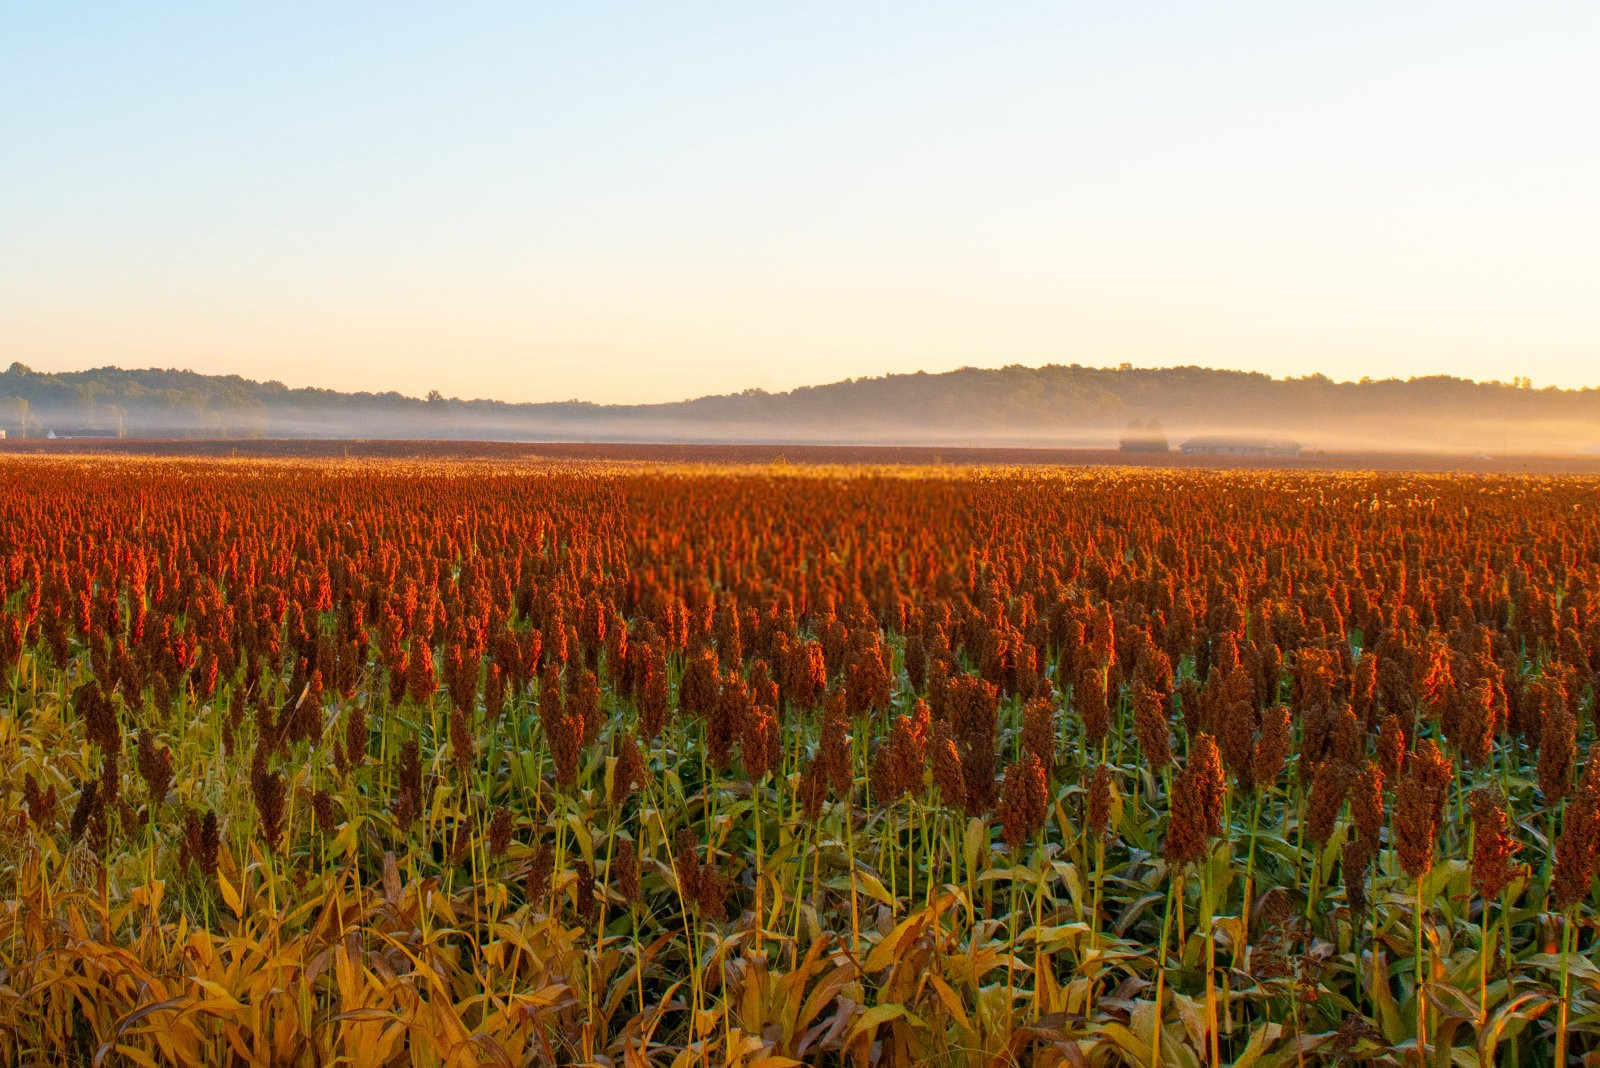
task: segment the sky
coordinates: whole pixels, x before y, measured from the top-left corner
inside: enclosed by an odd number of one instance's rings
[[[158,5],[0,1],[0,361],[60,371],[102,365],[180,367],[323,387],[527,400],[652,401],[916,370],[1054,363],[1214,366],[1346,379],[1437,374],[1600,387],[1600,137],[1600,10],[1592,2],[1031,4],[183,3]]]

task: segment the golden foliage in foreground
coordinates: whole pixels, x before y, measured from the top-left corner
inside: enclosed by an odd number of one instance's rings
[[[1059,473],[348,463],[7,460],[0,470],[0,754],[8,769],[0,845],[0,1057],[9,1062],[317,1064],[1006,1064],[1554,1063],[1596,1051],[1600,1000],[1592,927],[1600,849],[1600,761],[1590,760],[1600,650],[1600,495],[1592,480],[1107,471]]]

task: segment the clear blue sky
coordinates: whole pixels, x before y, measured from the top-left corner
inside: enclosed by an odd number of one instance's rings
[[[1591,3],[1468,3],[950,4],[26,4],[0,6],[0,360],[59,370],[104,364],[182,366],[316,385],[530,399],[645,400],[971,363],[1201,364],[1348,377],[1441,373],[1600,386],[1600,8]]]

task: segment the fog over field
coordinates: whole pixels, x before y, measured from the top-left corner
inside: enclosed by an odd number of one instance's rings
[[[233,438],[285,437],[553,441],[816,443],[1113,448],[1121,443],[1179,447],[1200,438],[1223,437],[1211,447],[1264,447],[1281,442],[1323,452],[1416,451],[1498,455],[1593,452],[1600,441],[1600,390],[1533,389],[1525,383],[1481,383],[1445,377],[1348,383],[1317,376],[1292,379],[1191,367],[1146,370],[1054,365],[861,378],[779,393],[752,390],[663,404],[621,405],[578,400],[523,404],[394,393],[344,393],[184,371],[99,369],[45,375],[16,364],[0,375],[0,427],[12,438],[200,437]]]

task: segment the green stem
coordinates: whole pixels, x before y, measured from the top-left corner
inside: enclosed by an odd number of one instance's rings
[[[1479,1011],[1477,1024],[1480,1030],[1487,1024],[1487,961],[1490,949],[1489,939],[1491,930],[1490,915],[1490,899],[1485,895],[1482,899],[1482,914],[1480,922],[1479,985]]]
[[[1425,972],[1422,951],[1422,921],[1423,913],[1422,890],[1422,876],[1415,879],[1414,894],[1414,966],[1415,982],[1414,995],[1417,1007],[1416,1034],[1416,1047],[1420,1064],[1426,1060],[1426,1025],[1427,1019],[1425,989]]]
[[[1210,889],[1212,878],[1209,848],[1202,874],[1202,890],[1201,913],[1204,930],[1206,961],[1205,997],[1210,1063],[1217,1066],[1222,1063],[1219,1054],[1218,1012],[1215,979],[1215,926],[1212,914]]]
[[[1152,1065],[1158,1068],[1161,1063],[1161,1050],[1163,1010],[1163,997],[1165,984],[1168,941],[1168,935],[1171,924],[1174,899],[1177,894],[1177,883],[1175,882],[1169,889],[1164,910],[1158,949],[1156,987],[1154,1002],[1154,1022],[1152,1038]]]
[[[1573,935],[1573,911],[1570,907],[1562,912],[1563,926],[1561,940],[1562,957],[1561,962],[1561,984],[1557,1023],[1555,1056],[1552,1063],[1561,1066],[1567,1064],[1568,1024],[1570,1012],[1570,962],[1575,946]]]

